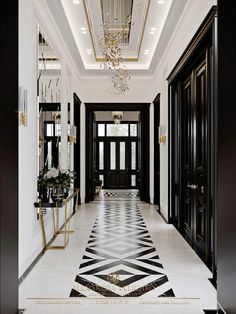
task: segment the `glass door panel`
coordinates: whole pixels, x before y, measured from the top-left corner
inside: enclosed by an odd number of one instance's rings
[[[110,142],[110,170],[116,170],[116,142]]]
[[[120,170],[125,170],[126,168],[126,143],[124,142],[120,142]]]
[[[99,142],[99,170],[104,170],[104,142]]]
[[[131,187],[136,187],[136,175],[131,175]]]
[[[136,142],[132,142],[131,145],[131,168],[132,170],[136,170]]]

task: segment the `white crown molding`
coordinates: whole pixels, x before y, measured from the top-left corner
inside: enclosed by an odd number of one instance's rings
[[[79,68],[75,62],[68,47],[66,41],[65,43],[63,35],[59,30],[51,11],[48,7],[47,0],[37,1],[38,0],[33,0],[33,4],[34,12],[36,18],[41,27],[46,34],[51,46],[53,47],[58,54],[61,61],[66,60],[67,66],[69,66],[69,72],[72,73],[72,68],[78,79],[81,79],[81,75],[79,71]],[[57,7],[59,5],[59,1],[50,1],[50,3],[54,3]],[[80,66],[82,66],[82,59],[81,62]]]
[[[167,54],[172,43],[172,41],[180,26],[188,8],[189,4],[192,0],[183,0],[179,1],[173,1],[164,25],[162,33],[152,60],[150,67],[150,71],[152,75],[152,78],[155,78],[157,76],[159,68],[161,65]]]

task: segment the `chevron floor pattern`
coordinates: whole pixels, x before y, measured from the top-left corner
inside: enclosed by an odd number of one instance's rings
[[[164,269],[157,251],[154,245],[141,213],[137,205],[137,201],[129,201],[123,200],[116,203],[112,202],[105,204],[103,208],[97,216],[77,275],[69,297],[95,297],[99,298],[108,297],[146,297],[173,297],[174,293]]]
[[[109,200],[107,201],[116,200],[125,200],[123,199],[132,200],[139,200],[139,191],[134,189],[128,190],[122,190],[102,189],[99,193],[95,199],[96,200]]]

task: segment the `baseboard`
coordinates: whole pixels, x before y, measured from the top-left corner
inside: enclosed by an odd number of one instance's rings
[[[226,312],[220,304],[219,302],[217,303],[218,307],[218,312],[216,313],[221,314],[228,314]]]
[[[163,214],[162,214],[160,205],[157,205],[158,207],[157,211],[162,218],[165,222],[165,223],[169,224],[169,223]]]
[[[29,266],[18,280],[18,285],[20,285],[30,272],[37,263],[42,256],[43,256],[45,252],[45,248],[43,248]],[[47,244],[47,245],[51,245],[54,240],[55,240],[56,236],[54,235],[51,239]],[[74,213],[73,212],[69,218],[68,218],[67,222],[73,217]],[[62,230],[64,228],[65,222],[60,228],[59,230]]]
[[[215,289],[217,289],[217,283],[215,279],[214,278],[210,278],[207,280],[209,280]],[[211,269],[210,268],[210,270],[211,270]]]

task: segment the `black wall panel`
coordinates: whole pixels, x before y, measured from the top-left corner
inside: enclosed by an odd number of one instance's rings
[[[1,12],[1,83],[0,114],[1,120],[0,127],[0,222],[0,269],[1,273],[0,282],[0,314],[13,314],[17,313],[18,305],[18,116],[17,112],[18,108],[18,1],[5,1],[1,3],[0,13]]]
[[[218,241],[218,278],[217,282],[218,290],[218,302],[228,314],[236,314],[236,218],[236,113],[235,90],[236,60],[236,36],[231,34],[235,29],[235,18],[236,6],[234,1],[227,1],[219,0],[218,14],[219,50],[219,88],[218,93],[219,97],[218,122],[218,233],[217,237]]]

